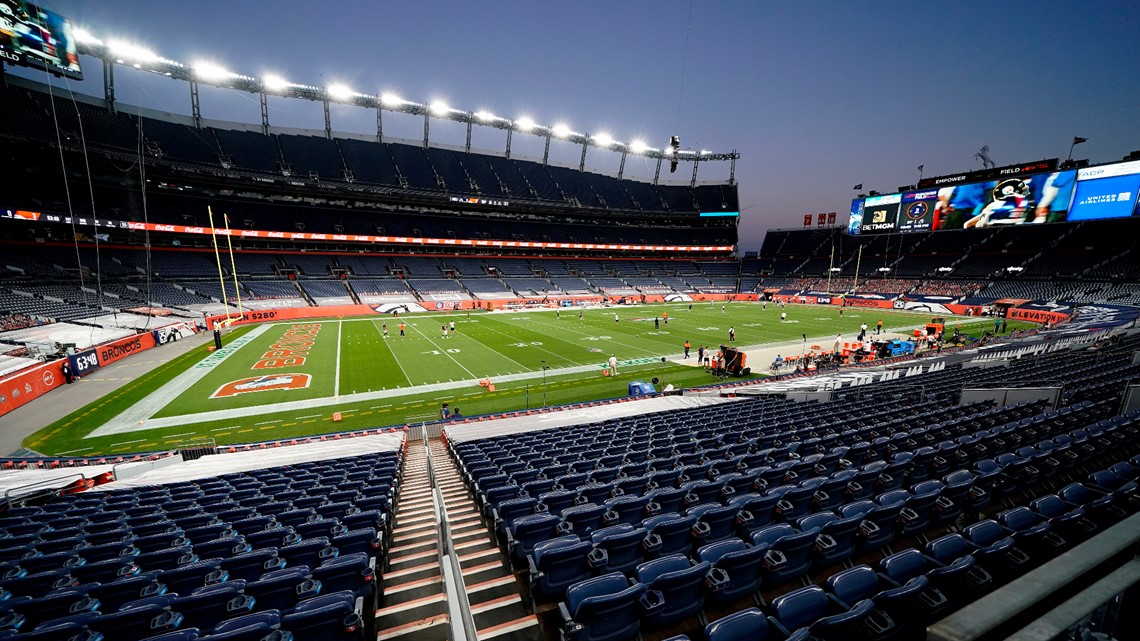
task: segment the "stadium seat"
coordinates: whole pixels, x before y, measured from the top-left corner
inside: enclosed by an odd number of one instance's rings
[[[711,591],[709,601],[715,604],[729,603],[757,591],[760,585],[765,558],[765,554],[768,550],[768,545],[749,545],[738,539],[729,539],[700,547],[697,551],[697,560],[711,564],[712,568],[709,573],[708,584]]]
[[[640,583],[630,584],[623,574],[615,572],[576,583],[568,588],[565,602],[558,604],[562,620],[562,633],[565,637],[585,641],[618,641],[635,637],[640,629],[641,618],[661,607],[659,603],[652,603],[645,599],[647,592],[646,587]]]
[[[594,547],[589,556],[589,563],[596,573],[611,571],[628,572],[644,560],[644,541],[648,532],[644,529],[622,524],[603,528],[591,532],[590,539]]]
[[[824,641],[838,641],[849,638],[857,631],[861,630],[874,611],[874,605],[870,599],[859,601],[849,609],[843,606],[839,601],[832,598],[819,586],[811,586],[787,593],[773,600],[771,607],[773,614],[768,621],[786,638],[806,628],[811,637]]]
[[[561,598],[568,586],[591,577],[591,567],[588,562],[588,557],[593,547],[591,543],[580,539],[574,535],[568,535],[540,542],[535,545],[529,559],[530,570],[529,577],[531,594],[536,601]]]
[[[663,605],[660,610],[646,615],[644,622],[647,627],[654,628],[664,627],[683,621],[701,610],[705,601],[705,579],[712,565],[706,561],[693,563],[684,555],[676,554],[645,562],[636,567],[635,579],[646,586],[648,590],[659,592],[662,597]]]

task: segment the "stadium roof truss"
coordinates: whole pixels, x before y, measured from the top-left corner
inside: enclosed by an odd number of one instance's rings
[[[589,134],[572,131],[564,125],[544,126],[524,117],[513,120],[484,111],[464,111],[438,102],[426,104],[404,99],[392,93],[370,94],[358,92],[344,85],[333,84],[323,87],[295,83],[270,75],[260,78],[239,74],[213,64],[201,63],[189,66],[160,56],[142,47],[119,41],[104,41],[79,28],[76,33],[80,53],[102,59],[104,76],[104,97],[109,109],[115,110],[114,65],[119,64],[188,82],[190,86],[191,114],[196,126],[201,126],[198,85],[202,84],[250,92],[259,96],[261,109],[261,126],[264,133],[269,133],[268,100],[269,95],[318,101],[323,104],[325,135],[333,137],[329,103],[347,104],[376,110],[376,140],[383,141],[383,111],[424,116],[423,146],[428,147],[431,117],[467,124],[465,151],[471,152],[472,127],[481,126],[503,130],[507,132],[505,154],[510,158],[512,137],[516,132],[545,138],[543,163],[548,164],[551,139],[556,138],[581,145],[580,171],[585,171],[586,151],[591,147],[619,152],[621,156],[618,179],[623,177],[626,158],[630,154],[657,159],[654,184],[658,183],[663,162],[693,162],[691,186],[696,186],[699,164],[713,161],[730,161],[730,184],[735,183],[735,162],[740,156],[736,150],[724,153],[705,150],[696,151],[666,147],[661,149],[650,147],[640,141],[622,143],[605,134]]]

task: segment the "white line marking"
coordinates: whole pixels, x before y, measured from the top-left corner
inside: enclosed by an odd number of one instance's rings
[[[297,420],[311,418],[317,418],[321,416],[321,415],[317,414],[319,415],[309,415],[296,417]]]
[[[394,351],[389,343],[385,343],[390,353],[411,387],[415,385],[411,380],[407,373],[400,362]],[[379,333],[381,330],[376,324],[376,320],[372,320],[372,325]]]
[[[416,331],[422,336],[437,350],[447,356],[473,378],[477,378],[477,376],[456,359],[444,348],[443,348],[424,333],[417,328]]]
[[[341,359],[341,338],[343,325],[343,321],[338,321],[338,332],[336,360],[335,365],[334,388],[334,397],[339,396],[340,375]]]

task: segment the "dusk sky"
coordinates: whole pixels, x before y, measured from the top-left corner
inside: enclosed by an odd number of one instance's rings
[[[1002,2],[694,1],[686,57],[685,42],[691,4],[686,1],[466,2],[294,1],[47,0],[43,3],[104,40],[127,39],[184,64],[205,60],[249,76],[276,73],[294,82],[321,86],[340,82],[362,92],[392,91],[417,102],[443,101],[455,108],[488,111],[511,119],[525,115],[546,126],[563,122],[579,133],[607,133],[623,143],[639,138],[658,148],[676,133],[685,148],[740,152],[741,249],[757,249],[767,228],[801,226],[804,213],[837,211],[842,224],[856,184],[886,192],[915,181],[920,163],[928,176],[981,168],[973,153],[986,143],[998,165],[1067,155],[1074,134],[1090,139],[1073,156],[1099,162],[1115,160],[1140,147],[1140,4],[1134,0]],[[189,114],[188,84],[120,67],[116,77],[119,102]],[[257,123],[260,117],[255,95],[203,87],[203,117]],[[320,104],[271,97],[270,123],[287,127],[323,128]],[[346,106],[333,109],[334,130],[374,133],[374,113]],[[386,115],[385,134],[410,138],[422,137],[421,117]],[[71,88],[101,96],[102,73],[96,59],[83,58],[86,80]],[[432,138],[444,143],[463,144],[464,125],[432,121]],[[587,165],[616,173],[619,155],[591,149]],[[514,154],[541,157],[542,140],[533,136],[515,137]],[[506,134],[490,129],[475,136],[474,147],[502,150]],[[581,148],[562,142],[551,149],[554,161],[577,164]],[[653,164],[630,157],[626,174],[652,177]],[[702,179],[728,179],[728,164],[701,166]],[[688,181],[692,169],[684,166],[671,178]]]

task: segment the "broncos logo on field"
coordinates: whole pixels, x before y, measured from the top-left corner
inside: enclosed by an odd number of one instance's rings
[[[283,390],[304,389],[309,387],[312,377],[308,374],[275,374],[266,376],[252,377],[229,382],[221,386],[210,398],[225,398],[247,393],[277,390]]]

